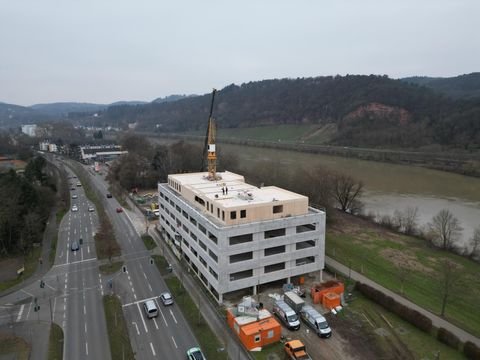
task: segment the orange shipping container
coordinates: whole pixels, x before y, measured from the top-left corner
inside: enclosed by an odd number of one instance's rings
[[[330,309],[340,306],[340,297],[338,294],[331,292],[324,294],[322,303],[325,308]]]

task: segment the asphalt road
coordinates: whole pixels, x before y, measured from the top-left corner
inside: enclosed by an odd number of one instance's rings
[[[117,241],[122,249],[122,255],[127,272],[121,272],[111,277],[112,281],[112,289],[107,289],[119,296],[123,305],[124,314],[128,327],[131,343],[137,359],[180,359],[184,360],[187,349],[199,345],[176,303],[178,299],[174,299],[174,304],[167,307],[163,305],[159,299],[160,294],[168,289],[156,266],[150,263],[150,254],[146,249],[140,236],[136,231],[126,212],[117,213],[116,209],[122,206],[113,198],[105,198],[108,191],[107,185],[101,176],[93,174],[88,170],[91,175],[92,182],[104,204],[105,210],[110,217],[116,236]],[[148,299],[154,299],[160,312],[158,318],[148,319],[143,311],[143,303]]]

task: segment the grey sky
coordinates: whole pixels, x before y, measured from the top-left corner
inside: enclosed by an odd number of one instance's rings
[[[176,93],[207,93],[214,87],[263,79],[343,74],[387,74],[393,78],[414,75],[451,76],[480,70],[480,0],[342,0],[318,1],[251,0],[233,1],[185,0],[167,2],[159,0],[4,0],[0,6],[0,101],[23,105],[48,102],[71,101],[105,103],[121,100],[149,100]]]

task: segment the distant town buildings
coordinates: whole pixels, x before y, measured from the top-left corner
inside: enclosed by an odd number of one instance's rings
[[[222,304],[224,294],[243,289],[251,289],[255,295],[259,285],[280,280],[290,283],[293,277],[302,276],[307,273],[317,272],[321,279],[321,272],[324,267],[325,231],[325,212],[308,206],[308,197],[273,186],[258,188],[245,182],[243,176],[229,172],[218,173],[222,180],[211,181],[207,179],[207,173],[193,173],[168,175],[168,183],[158,184],[160,210],[159,227],[164,239],[172,248],[178,257],[185,260],[211,294]]]
[[[56,144],[52,143],[51,143],[48,141],[44,141],[39,143],[39,149],[40,151],[51,152],[58,152],[59,150]]]
[[[37,125],[35,124],[31,124],[27,125],[22,125],[21,128],[22,133],[23,133],[31,137],[35,137],[37,132]]]
[[[79,147],[80,151],[80,160],[83,162],[90,163],[93,161],[109,161],[114,159],[124,154],[128,154],[128,151],[122,151],[120,145],[115,145],[112,144],[108,145],[84,145]]]

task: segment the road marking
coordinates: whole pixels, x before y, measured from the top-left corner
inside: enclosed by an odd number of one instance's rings
[[[84,315],[86,315],[86,306],[84,304]]]
[[[142,320],[144,327],[146,333],[148,333],[148,329],[145,322],[143,315],[140,308],[140,306],[137,302],[137,306],[139,313],[139,314]]]
[[[91,247],[87,246],[88,254],[90,253],[90,248]]]
[[[85,343],[86,347],[86,354],[88,357],[88,342]]]
[[[28,320],[30,313],[33,301],[31,301],[29,305],[29,308],[27,313],[26,320]]]
[[[51,289],[55,291],[57,290],[51,286],[47,283],[45,281],[45,285]]]
[[[88,232],[88,228],[86,226],[85,228],[85,233],[87,233]]]
[[[178,350],[178,347],[173,336],[171,336],[173,342],[176,349],[177,348]]]
[[[67,255],[67,263],[55,265],[52,268],[63,266],[65,266],[75,264],[97,260],[97,258],[96,257],[92,258],[90,258],[80,261],[76,261],[69,263],[68,262],[68,252]]]
[[[55,314],[55,310],[56,306],[57,297],[55,297],[54,300],[52,315],[52,321],[54,321]]]
[[[84,330],[86,334],[87,332],[87,325],[85,322],[84,326]]]
[[[158,303],[155,299],[155,302],[160,313],[164,321],[166,327],[168,327],[168,324],[164,315],[158,304]]]
[[[26,304],[22,304],[19,311],[16,321],[17,322],[19,322],[23,313],[23,312],[25,305]]]
[[[135,301],[137,298],[136,294],[134,292],[133,294]]]
[[[143,274],[144,278],[148,280],[146,275],[143,271]]]
[[[172,310],[170,308],[170,313],[174,320],[177,325],[177,321],[174,315]]]
[[[80,249],[81,257],[81,261],[85,260],[83,258],[83,248]]]
[[[148,282],[148,286],[151,292],[153,292],[153,290],[150,284]]]
[[[132,322],[132,323],[135,327],[137,332],[137,335],[140,335],[139,329],[137,323],[136,322]]]
[[[25,293],[31,297],[34,297],[34,295],[30,293],[25,290],[21,289],[21,291]]]
[[[152,352],[153,356],[156,356],[156,354],[152,343],[150,341],[150,345]]]
[[[131,281],[129,281],[129,283],[132,288],[133,291],[133,285]]]
[[[122,305],[122,307],[128,307],[126,306],[136,305],[141,302],[145,302],[149,300],[153,300],[157,298],[159,296],[154,296],[156,297],[153,297],[142,299],[138,301],[133,302]]]
[[[62,258],[63,256],[63,250],[62,250],[59,256],[59,258]]]
[[[156,328],[158,331],[159,328],[155,318],[152,318],[154,322]]]

